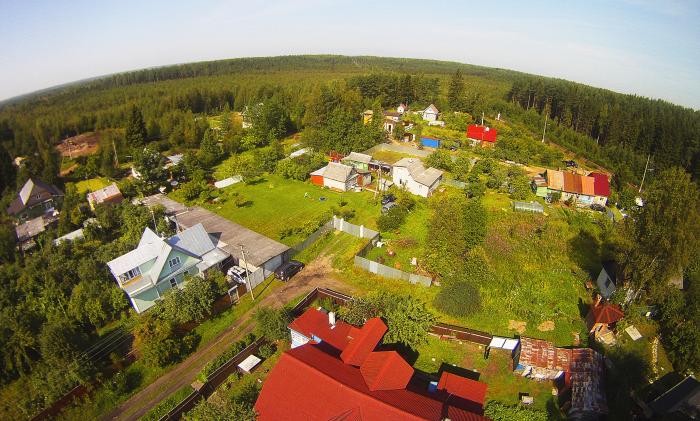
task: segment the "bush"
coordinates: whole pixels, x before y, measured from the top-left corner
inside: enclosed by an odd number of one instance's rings
[[[272,356],[276,352],[276,348],[273,344],[269,343],[264,343],[266,344],[261,345],[258,350],[258,355],[264,359],[266,359]]]
[[[216,285],[209,280],[197,276],[193,277],[187,276],[185,278],[186,286],[182,290],[175,288],[168,291],[159,307],[162,317],[174,323],[200,322],[209,316],[218,291],[221,285]]]
[[[464,317],[475,313],[481,310],[481,298],[478,289],[470,283],[462,281],[448,284],[439,291],[434,300],[435,307],[447,314],[456,317]]]
[[[429,167],[433,167],[447,171],[451,171],[453,167],[453,163],[450,155],[447,151],[442,149],[439,149],[429,155],[425,160],[425,165]]]
[[[393,206],[389,211],[382,215],[378,218],[377,223],[379,230],[383,232],[393,231],[397,229],[402,225],[405,220],[407,213],[406,209],[401,206]]]
[[[139,322],[134,332],[134,347],[139,351],[145,364],[152,367],[164,367],[178,361],[183,357],[191,352],[195,348],[199,338],[193,334],[189,334],[179,337],[175,332],[172,324],[166,320],[159,319],[153,315],[146,315]]]
[[[509,405],[495,401],[489,401],[485,407],[484,415],[495,421],[548,421],[548,414],[543,411],[519,405]]]
[[[292,316],[288,309],[282,309],[278,310],[267,307],[264,307],[257,310],[254,315],[255,320],[257,324],[256,328],[256,332],[259,336],[268,338],[270,340],[278,340],[288,338],[288,324],[292,321]]]

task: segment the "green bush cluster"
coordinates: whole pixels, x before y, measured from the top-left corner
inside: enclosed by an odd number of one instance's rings
[[[236,342],[228,349],[224,352],[206,364],[200,373],[198,374],[197,379],[203,382],[225,363],[256,340],[255,334],[250,333],[243,338],[243,339]]]

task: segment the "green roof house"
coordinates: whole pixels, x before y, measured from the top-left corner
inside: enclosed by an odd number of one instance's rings
[[[149,228],[145,229],[137,248],[107,263],[110,270],[121,288],[126,292],[135,310],[140,313],[153,306],[170,288],[183,287],[185,275],[202,275],[212,268],[220,268],[222,263],[231,255],[216,246],[216,242],[205,230],[202,224],[197,224],[167,239],[161,238]]]

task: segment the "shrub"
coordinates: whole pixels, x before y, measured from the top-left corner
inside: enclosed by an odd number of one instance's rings
[[[389,211],[382,215],[378,218],[377,223],[379,230],[385,232],[392,231],[398,229],[402,225],[405,220],[407,213],[406,209],[401,206],[396,206],[389,209]]]
[[[496,401],[489,401],[485,407],[484,415],[495,421],[547,421],[548,417],[547,413],[543,411],[519,405],[509,405]]]
[[[145,364],[152,367],[164,367],[177,361],[192,351],[195,347],[199,338],[193,334],[188,334],[182,337],[178,337],[174,331],[172,323],[158,318],[153,315],[145,315],[139,322],[134,332],[134,347],[138,350],[141,355]]]
[[[435,307],[447,314],[456,317],[464,317],[475,313],[481,310],[481,298],[478,289],[468,282],[461,281],[447,284],[439,291],[434,300]]]
[[[453,164],[451,156],[447,151],[442,149],[439,149],[429,155],[425,160],[425,166],[432,167],[448,171],[452,171]]]
[[[273,344],[269,343],[264,343],[266,344],[261,345],[258,350],[258,355],[264,359],[266,359],[272,356],[276,352],[276,348]]]
[[[248,334],[243,339],[236,342],[228,349],[206,364],[197,377],[198,380],[205,382],[210,375],[211,375],[225,363],[252,343],[256,339],[254,334]]]
[[[278,310],[267,307],[264,307],[259,309],[255,312],[254,317],[257,323],[256,332],[259,336],[263,336],[271,340],[278,340],[288,338],[288,325],[292,319],[291,313],[286,309],[282,309]]]

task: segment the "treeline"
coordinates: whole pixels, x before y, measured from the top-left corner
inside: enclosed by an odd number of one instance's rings
[[[624,95],[567,81],[532,76],[516,78],[508,95],[509,100],[527,110],[533,109],[564,127],[595,140],[609,156],[629,149],[638,155],[652,154],[654,164],[664,168],[676,165],[694,171],[696,179],[700,173],[700,112],[666,102],[630,95]]]

